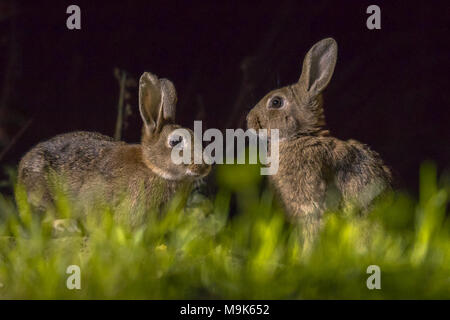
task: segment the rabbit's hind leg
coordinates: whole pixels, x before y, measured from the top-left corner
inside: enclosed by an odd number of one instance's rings
[[[372,202],[376,198],[386,189],[386,184],[383,179],[372,174],[372,170],[368,168],[360,168],[358,170],[341,172],[336,175],[336,184],[341,192],[342,196],[342,206],[344,210],[361,210],[365,212],[369,209]]]

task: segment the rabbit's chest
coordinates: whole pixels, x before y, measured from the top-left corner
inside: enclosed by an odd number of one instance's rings
[[[275,179],[280,181],[292,181],[298,184],[311,183],[319,178],[324,176],[328,170],[328,161],[325,150],[321,146],[296,144],[297,145],[281,145],[279,155],[279,170],[274,176]]]
[[[319,193],[325,191],[326,180],[323,173],[327,171],[325,164],[310,158],[306,158],[298,157],[294,159],[290,157],[285,157],[281,156],[279,162],[279,169],[277,173],[270,178],[277,187],[281,189],[287,194],[292,194],[292,197],[300,196],[304,197],[305,192],[312,192]]]
[[[322,151],[318,147],[308,148],[302,148],[302,146],[296,146],[295,149],[292,145],[280,146],[279,168],[277,173],[269,178],[286,208],[291,215],[297,216],[301,216],[315,212],[322,212],[327,191],[327,173],[329,170]]]

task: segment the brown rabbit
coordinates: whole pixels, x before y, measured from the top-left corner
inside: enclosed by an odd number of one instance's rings
[[[391,176],[390,170],[384,165],[378,154],[365,145],[354,140],[342,141],[329,135],[328,131],[323,129],[325,122],[321,94],[331,79],[337,59],[337,44],[334,39],[326,38],[315,44],[306,55],[300,79],[297,83],[269,92],[247,115],[247,124],[250,129],[268,129],[270,138],[270,129],[279,129],[279,170],[270,179],[287,211],[292,217],[301,217],[313,231],[318,227],[321,216],[325,210],[333,207],[351,204],[363,209],[367,207],[374,198],[390,186]]]
[[[129,195],[132,206],[143,205],[147,208],[157,208],[167,202],[174,193],[184,187],[189,188],[194,180],[209,174],[210,166],[206,164],[175,164],[171,159],[172,148],[187,139],[173,131],[181,127],[174,123],[177,98],[174,86],[168,79],[159,79],[154,75],[146,72],[141,76],[139,84],[139,109],[144,124],[141,144],[129,144],[118,142],[107,136],[91,132],[75,132],[57,136],[36,146],[24,156],[19,165],[19,182],[25,186],[31,203],[43,209],[47,208],[54,198],[52,187],[54,183],[53,173],[63,178],[67,193],[72,197],[83,202],[94,195],[107,202],[119,200],[125,193]],[[187,129],[192,140],[194,136],[191,130]]]

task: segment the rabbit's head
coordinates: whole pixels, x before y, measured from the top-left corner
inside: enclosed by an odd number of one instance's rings
[[[209,173],[211,166],[204,163],[203,159],[200,164],[194,164],[194,154],[199,151],[194,150],[194,134],[191,129],[184,128],[174,123],[177,99],[175,88],[172,82],[166,79],[159,79],[151,73],[145,72],[141,77],[139,83],[139,109],[144,125],[141,145],[142,145],[143,160],[148,167],[156,174],[168,180],[195,179],[203,177]],[[191,155],[190,164],[181,163],[177,164],[172,158],[172,152],[173,148],[186,145],[186,139],[190,139]],[[184,129],[180,132],[187,132],[190,134],[181,134],[178,129]]]
[[[257,129],[268,129],[268,134],[270,137],[270,129],[278,129],[280,139],[286,139],[304,134],[313,134],[318,133],[325,124],[321,93],[328,84],[332,76],[335,66],[337,58],[337,44],[333,38],[328,38],[320,41],[311,48],[306,55],[303,64],[302,72],[299,81],[295,84],[271,91],[250,111],[247,117],[247,124],[248,128]]]

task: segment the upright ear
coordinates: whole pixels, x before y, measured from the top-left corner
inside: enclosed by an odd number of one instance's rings
[[[311,96],[315,96],[325,89],[332,77],[337,59],[337,44],[335,40],[331,38],[326,38],[315,44],[308,52],[305,57],[303,64],[302,73],[298,83],[302,89],[304,89]]]
[[[175,119],[177,99],[177,95],[174,84],[169,80],[167,79],[161,79],[161,90],[163,98],[163,116],[165,121],[175,122]]]
[[[148,72],[144,72],[140,78],[139,85],[139,108],[146,132],[146,133],[150,135],[160,131],[165,120],[166,121],[173,121],[175,117],[176,91],[173,84],[169,80],[163,79],[159,80],[156,76]]]

